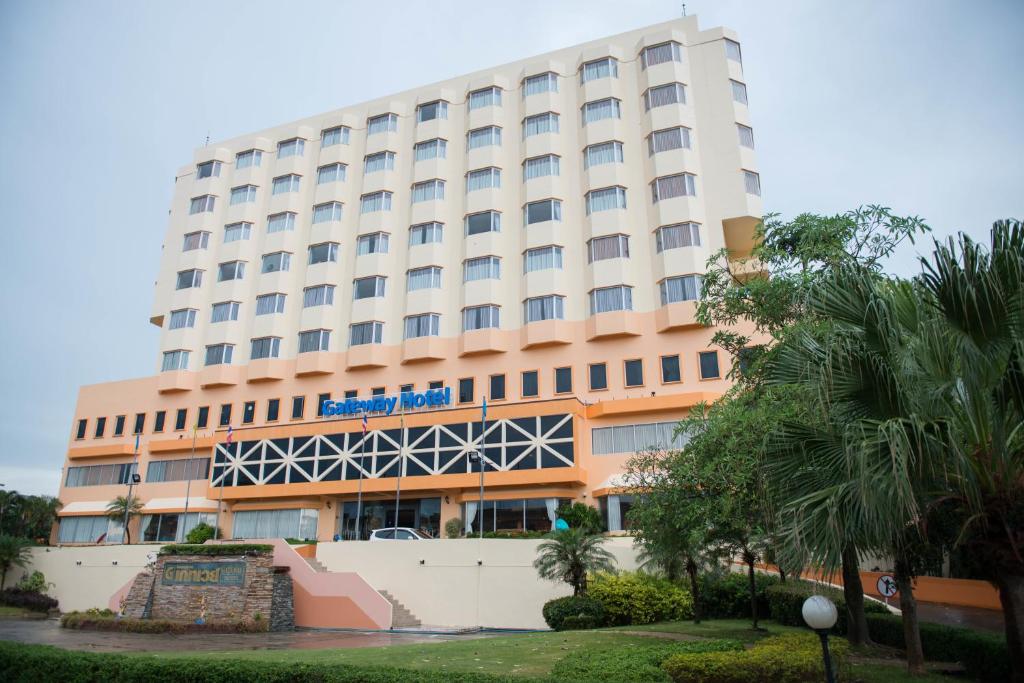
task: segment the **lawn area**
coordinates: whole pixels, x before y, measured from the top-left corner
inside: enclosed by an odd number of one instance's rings
[[[33,612],[21,607],[15,607],[0,605],[0,619],[14,618],[21,619],[41,619],[46,618],[46,613]]]
[[[752,631],[750,619],[716,619],[714,620],[704,620],[699,625],[689,621],[677,622],[667,622],[652,624],[617,627],[609,630],[616,631],[672,633],[707,638],[719,638],[736,639],[750,644],[765,637],[794,632],[806,632],[806,629],[781,625],[768,620],[759,620],[761,631]]]

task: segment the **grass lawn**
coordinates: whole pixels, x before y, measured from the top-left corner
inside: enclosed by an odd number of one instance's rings
[[[21,607],[15,607],[0,605],[0,618],[36,619],[42,619],[46,618],[46,613],[34,612]]]

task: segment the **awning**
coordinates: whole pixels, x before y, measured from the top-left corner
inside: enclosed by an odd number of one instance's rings
[[[58,516],[68,516],[91,515],[106,514],[110,501],[77,501],[64,504],[58,513]]]
[[[615,495],[628,492],[630,488],[624,476],[620,474],[616,474],[610,476],[606,479],[597,487],[593,490],[591,495],[596,498],[611,495]]]

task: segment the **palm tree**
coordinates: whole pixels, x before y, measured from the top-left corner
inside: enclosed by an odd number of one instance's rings
[[[13,566],[25,567],[29,560],[31,543],[29,539],[8,535],[0,535],[0,590],[4,586],[8,570]]]
[[[129,528],[132,517],[137,516],[141,512],[143,505],[137,496],[133,496],[130,498],[123,496],[118,496],[108,504],[106,509],[108,518],[119,523],[124,523],[124,527],[125,542],[131,544]]]
[[[533,564],[541,578],[554,581],[563,581],[573,586],[574,596],[585,596],[587,591],[587,575],[592,572],[612,571],[615,560],[614,556],[602,546],[606,539],[602,536],[587,533],[585,529],[571,528],[552,532],[547,539],[538,546],[538,556]]]

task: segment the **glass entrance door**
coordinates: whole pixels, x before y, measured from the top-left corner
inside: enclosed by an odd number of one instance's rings
[[[363,500],[359,525],[359,540],[367,540],[373,530],[395,526],[412,528],[424,531],[434,537],[439,537],[440,527],[440,498],[410,499],[401,498],[396,524],[394,499],[388,500]],[[342,504],[339,534],[343,540],[356,540],[357,501],[348,500]]]

